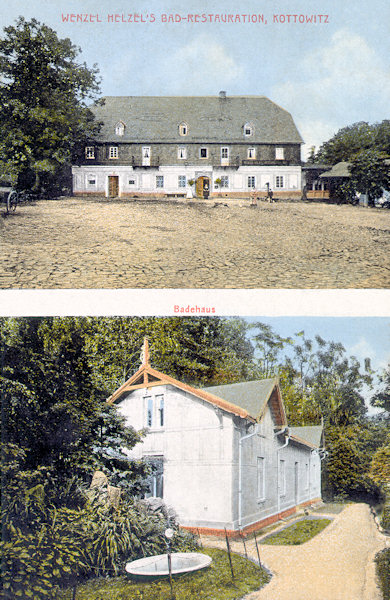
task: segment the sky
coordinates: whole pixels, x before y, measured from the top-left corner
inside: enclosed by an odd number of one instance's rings
[[[274,331],[283,337],[293,336],[300,331],[304,331],[307,338],[314,340],[314,336],[319,335],[326,341],[342,342],[348,356],[355,356],[363,366],[365,358],[369,358],[373,369],[379,374],[390,365],[390,318],[374,317],[312,317],[308,316],[290,317],[280,317],[260,316],[258,317],[244,317],[251,324],[258,321],[270,325]],[[368,407],[370,397],[375,393],[366,386],[363,392]],[[374,414],[379,411],[370,407],[369,414]],[[378,381],[375,377],[374,387],[378,387]]]
[[[82,49],[82,58],[90,67],[96,62],[100,70],[102,95],[214,95],[224,89],[228,95],[265,95],[291,113],[305,142],[303,158],[314,144],[317,148],[341,128],[359,121],[378,122],[390,117],[390,3],[386,0],[375,0],[365,3],[354,0],[244,0],[240,2],[229,0],[158,0],[145,1],[113,0],[15,0],[0,3],[0,27],[9,26],[20,15],[48,24],[62,37],[68,37]],[[88,22],[69,22],[72,14],[84,15]],[[215,22],[218,14],[221,21],[230,14],[236,22]],[[202,21],[202,14],[206,15],[206,22],[195,22],[195,14]],[[190,21],[183,19],[189,15],[194,15]]]

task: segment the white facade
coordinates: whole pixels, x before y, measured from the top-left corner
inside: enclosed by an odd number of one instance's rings
[[[202,391],[179,384],[189,389],[181,389],[173,383],[160,384],[129,386],[118,395],[117,408],[129,424],[138,430],[147,427],[148,432],[144,440],[136,445],[131,454],[132,458],[149,458],[162,464],[158,485],[152,485],[152,493],[162,496],[165,502],[175,508],[182,526],[220,531],[226,529],[232,531],[259,526],[268,519],[275,520],[295,510],[296,506],[321,498],[320,449],[290,434],[287,427],[282,427],[275,422],[275,409],[265,402],[260,420],[240,416],[239,409],[230,411],[230,405],[221,400],[220,405],[198,396]]]
[[[187,165],[168,165],[155,168],[134,168],[130,166],[119,165],[114,167],[110,165],[94,165],[72,166],[73,184],[73,193],[78,194],[99,194],[109,198],[109,177],[118,177],[118,197],[124,197],[139,193],[143,194],[186,195],[188,187],[188,181],[195,181],[200,177],[210,177],[210,193],[242,194],[246,195],[255,189],[259,191],[267,192],[267,184],[274,192],[277,197],[277,192],[298,192],[301,188],[301,166],[241,166],[237,168],[220,168],[211,166]],[[215,184],[216,179],[222,179],[223,187]]]

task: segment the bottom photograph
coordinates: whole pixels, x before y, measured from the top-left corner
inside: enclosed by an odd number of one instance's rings
[[[370,317],[80,317],[4,318],[0,319],[2,374],[2,595],[5,599],[152,600],[200,598],[209,600],[249,598],[253,600],[378,600],[390,598],[390,433],[390,319]]]

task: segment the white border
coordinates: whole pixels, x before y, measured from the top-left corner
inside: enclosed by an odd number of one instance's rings
[[[390,290],[355,290],[328,289],[324,290],[302,289],[297,290],[275,289],[270,290],[246,289],[233,290],[217,289],[90,289],[86,290],[74,289],[48,290],[0,290],[0,316],[7,317],[22,316],[113,316],[118,315],[141,316],[232,316],[277,316],[386,317],[390,316]],[[181,310],[175,313],[175,306],[179,306]]]

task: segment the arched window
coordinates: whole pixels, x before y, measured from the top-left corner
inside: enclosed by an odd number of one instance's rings
[[[179,135],[184,136],[186,136],[188,133],[188,127],[186,123],[185,122],[181,122],[179,126]]]
[[[253,135],[254,131],[253,125],[250,123],[246,123],[244,126],[244,136],[248,137]]]
[[[124,134],[125,128],[125,124],[121,121],[120,121],[116,124],[115,129],[115,134],[119,136],[123,136]]]

